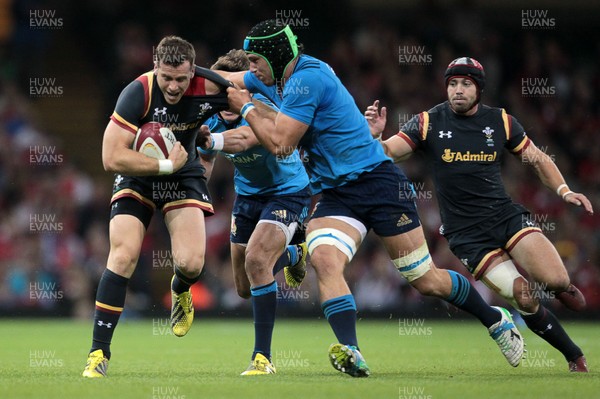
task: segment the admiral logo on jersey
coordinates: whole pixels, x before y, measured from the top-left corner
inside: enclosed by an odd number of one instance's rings
[[[486,154],[483,150],[478,154],[472,154],[469,150],[463,153],[459,151],[455,152],[451,151],[451,149],[445,149],[443,154],[441,157],[442,160],[449,163],[454,162],[462,161],[473,162],[492,162],[496,160],[497,156],[497,152],[495,151],[491,154]]]

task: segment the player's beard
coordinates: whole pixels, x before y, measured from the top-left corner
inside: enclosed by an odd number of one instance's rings
[[[458,114],[465,114],[469,112],[476,104],[477,102],[477,98],[470,100],[465,97],[461,97],[460,99],[464,101],[462,101],[457,103],[454,98],[450,100],[450,105],[453,111]]]

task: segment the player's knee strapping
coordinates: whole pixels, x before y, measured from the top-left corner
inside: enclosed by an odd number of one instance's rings
[[[523,281],[525,281],[524,277],[519,272],[511,260],[508,260],[497,265],[491,270],[487,272],[482,280],[487,286],[497,292],[515,308],[520,313],[525,315],[530,314],[520,309],[520,306],[515,299],[514,292],[514,281],[519,278],[523,278]]]
[[[319,245],[330,245],[334,246],[347,256],[349,261],[351,261],[356,252],[357,248],[354,239],[347,234],[339,230],[332,228],[321,228],[314,231],[307,235],[306,239],[309,254],[312,255],[312,253]]]
[[[400,273],[409,283],[421,277],[431,269],[432,260],[426,242],[423,245],[414,251],[406,255],[393,260],[393,262]]]
[[[289,245],[291,241],[298,226],[298,222],[293,222],[288,225],[282,222],[273,220],[261,219],[257,225],[263,223],[269,223],[273,224],[277,226],[281,229],[285,236],[286,241],[285,246]]]

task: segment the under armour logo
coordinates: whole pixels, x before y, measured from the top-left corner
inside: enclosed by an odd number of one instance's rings
[[[158,107],[156,108],[154,108],[154,116],[165,115],[166,115],[166,107],[163,107],[161,111]]]
[[[203,200],[208,201],[209,201],[209,197],[205,194],[202,194],[202,196]]]
[[[98,326],[105,326],[110,329],[111,327],[112,329],[112,323],[105,323],[102,321],[100,319],[97,323]]]
[[[444,131],[439,131],[439,138],[452,138],[452,133],[453,132],[449,131],[445,133]]]
[[[552,324],[548,324],[545,330],[538,332],[542,335],[546,332],[552,329]]]

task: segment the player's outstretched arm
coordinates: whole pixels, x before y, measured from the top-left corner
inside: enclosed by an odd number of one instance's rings
[[[520,155],[523,162],[532,166],[543,184],[557,193],[564,201],[578,206],[582,206],[589,214],[593,214],[593,208],[587,197],[583,194],[571,191],[565,181],[560,171],[552,159],[542,151],[531,141],[528,146]]]
[[[294,152],[299,141],[309,126],[282,113],[278,113],[274,119],[270,116],[258,111],[252,101],[248,90],[240,90],[233,88],[227,88],[230,110],[243,116],[249,124],[261,145],[274,155],[287,157]]]
[[[232,72],[228,72],[219,70],[215,70],[213,71],[222,76],[226,79],[232,82],[237,87],[241,89],[245,89],[244,78],[244,74],[248,71]]]
[[[131,132],[124,129],[111,120],[106,127],[104,134],[102,148],[102,160],[104,168],[107,172],[116,173],[131,176],[141,176],[158,175],[160,171],[158,160],[145,155],[133,150],[132,146],[135,136]],[[170,153],[169,158],[173,164],[173,171],[176,171],[182,167],[187,160],[187,153],[180,142],[176,142]]]
[[[231,154],[239,153],[257,145],[260,144],[252,130],[249,126],[243,126],[233,129],[227,130],[221,133],[211,133],[207,125],[202,125],[199,134],[198,142],[203,150],[214,151],[220,151]]]
[[[386,107],[379,108],[379,100],[375,100],[373,104],[367,107],[367,109],[364,114],[369,126],[370,132],[374,139],[381,140],[381,136],[385,127],[387,118],[387,111]],[[403,139],[397,135],[381,142],[386,155],[394,160],[394,162],[398,162],[403,161],[409,158],[413,151],[413,148]]]

